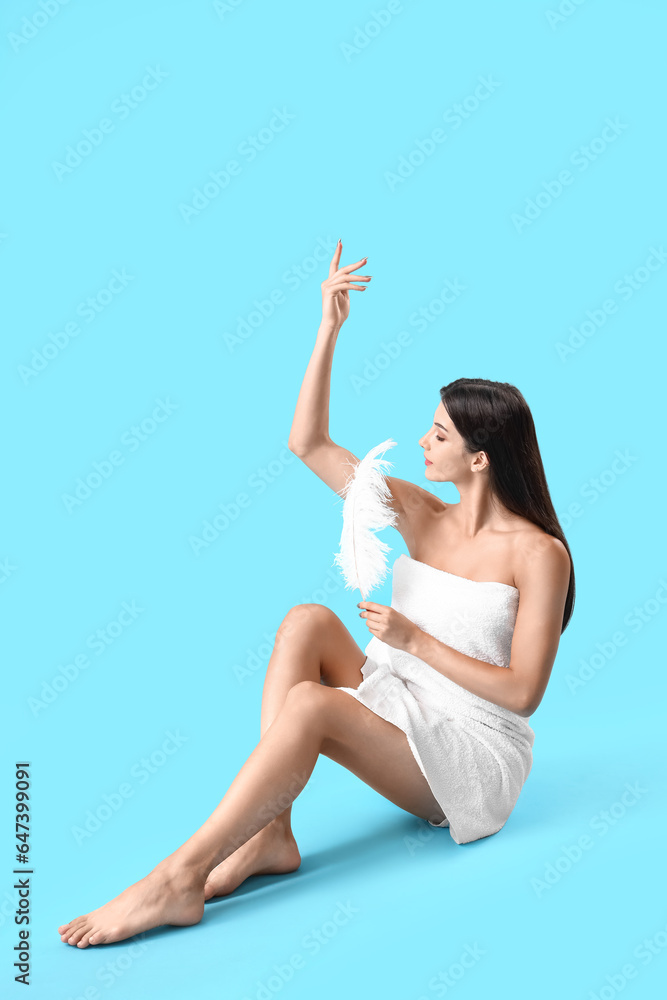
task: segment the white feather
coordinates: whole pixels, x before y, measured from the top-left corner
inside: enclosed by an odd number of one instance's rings
[[[338,565],[346,582],[346,589],[360,589],[364,602],[369,592],[384,580],[387,572],[386,554],[392,549],[375,535],[376,531],[397,524],[397,513],[390,507],[391,493],[383,472],[392,466],[387,460],[376,457],[397,444],[392,439],[388,439],[369,451],[353,470],[344,487],[340,492],[344,498],[343,511],[343,526],[340,543],[340,551],[336,553],[333,565]]]

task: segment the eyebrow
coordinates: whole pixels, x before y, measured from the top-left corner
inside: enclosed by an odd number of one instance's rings
[[[442,424],[435,422],[434,421],[434,426],[437,426],[441,428],[442,430],[447,431],[447,427],[446,429]]]

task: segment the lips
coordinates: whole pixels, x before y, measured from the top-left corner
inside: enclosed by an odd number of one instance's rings
[[[430,461],[429,461],[425,456],[425,464],[427,465],[434,464]]]

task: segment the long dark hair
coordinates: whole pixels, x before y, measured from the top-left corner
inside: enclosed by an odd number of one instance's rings
[[[510,511],[531,521],[548,534],[560,539],[570,556],[570,577],[561,630],[561,635],[572,616],[575,594],[575,579],[571,552],[552,502],[539,448],[532,414],[522,393],[513,384],[482,379],[460,378],[440,388],[441,400],[469,452],[485,451],[489,460],[489,482],[492,493]]]

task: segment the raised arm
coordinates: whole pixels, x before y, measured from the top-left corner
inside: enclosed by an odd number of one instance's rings
[[[372,276],[352,274],[366,263],[366,257],[350,265],[339,267],[343,244],[339,241],[329,266],[329,277],[322,282],[322,320],[318,330],[314,349],[307,367],[298,398],[288,442],[289,447],[323,482],[340,495],[347,480],[360,460],[355,454],[334,442],[329,435],[329,411],[330,389],[333,356],[339,332],[349,314],[349,290],[365,290],[368,285],[355,282],[370,282]],[[387,476],[387,482],[392,494],[392,507],[398,516],[397,528],[410,545],[411,523],[433,503],[432,495],[409,481]]]
[[[334,350],[341,327],[349,315],[349,289],[364,291],[368,285],[352,282],[370,282],[370,276],[351,274],[365,263],[366,258],[346,267],[339,267],[343,244],[339,241],[329,266],[329,276],[322,284],[322,320],[318,330],[314,349],[307,367],[298,398],[288,442],[289,448],[320,478],[336,492],[340,493],[347,479],[359,461],[353,453],[333,442],[329,434],[329,406],[331,374]]]

